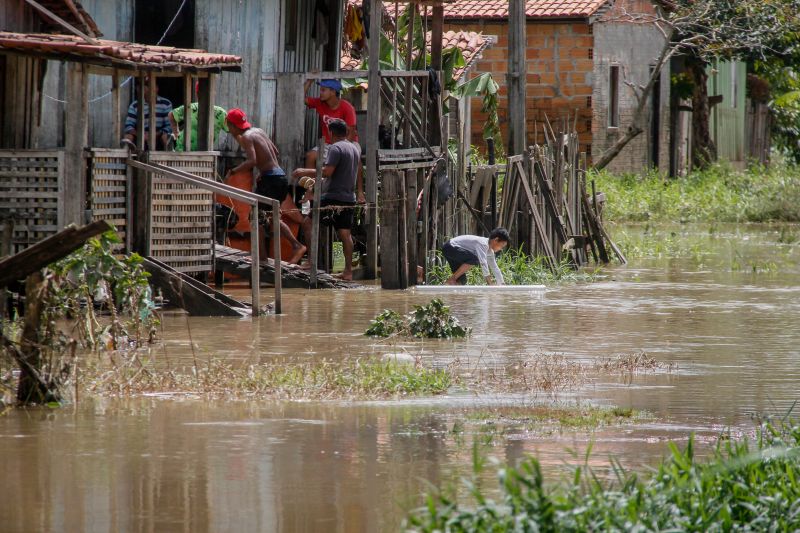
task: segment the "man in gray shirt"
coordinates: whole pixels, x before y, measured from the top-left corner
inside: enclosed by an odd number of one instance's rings
[[[320,206],[322,223],[334,227],[343,245],[345,268],[341,275],[342,279],[352,280],[352,265],[353,243],[351,233],[357,189],[359,198],[364,197],[360,174],[358,171],[361,154],[358,145],[347,140],[347,125],[342,119],[333,119],[327,124],[333,142],[327,152],[325,163],[321,173],[323,177]],[[303,176],[316,177],[316,169],[295,169],[292,174],[295,181]],[[311,232],[311,220],[307,218],[302,225],[307,239]]]
[[[447,285],[466,284],[466,274],[472,266],[480,265],[482,272],[487,284],[492,285],[492,279],[489,273],[490,267],[497,285],[504,285],[504,280],[502,274],[496,262],[495,254],[503,249],[508,244],[510,237],[507,230],[503,228],[496,228],[490,234],[488,238],[471,235],[465,235],[453,238],[445,243],[442,249],[443,254],[453,272],[446,282]]]

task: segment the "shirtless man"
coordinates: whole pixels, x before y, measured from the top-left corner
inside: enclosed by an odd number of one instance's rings
[[[278,149],[263,130],[251,126],[242,110],[237,108],[230,110],[226,117],[226,122],[231,133],[244,151],[247,160],[227,172],[229,174],[256,168],[258,172],[255,193],[277,200],[282,203],[286,198],[289,191],[288,180],[285,173],[278,163]],[[307,248],[297,240],[285,222],[279,220],[281,236],[289,241],[292,247],[292,255],[288,262],[294,264],[299,263]]]

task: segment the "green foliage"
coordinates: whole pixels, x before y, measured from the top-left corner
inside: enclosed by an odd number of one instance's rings
[[[616,222],[631,221],[696,222],[701,221],[734,222],[800,221],[800,166],[776,162],[770,168],[755,166],[743,171],[736,170],[723,164],[717,164],[706,170],[695,172],[685,177],[670,180],[655,171],[644,175],[627,174],[620,176],[604,172],[597,173],[591,177],[596,180],[597,190],[606,193],[608,201],[604,211],[604,219]]]
[[[483,97],[481,111],[487,114],[487,118],[483,128],[483,139],[494,139],[498,157],[502,157],[503,145],[499,124],[498,107],[498,96],[499,86],[492,76],[490,72],[485,72],[461,85],[453,89],[450,93],[459,98],[464,97]]]
[[[474,478],[465,482],[471,501],[468,505],[441,491],[425,496],[425,506],[410,514],[407,525],[413,531],[461,531],[466,532],[519,531],[792,531],[800,528],[800,454],[800,427],[784,423],[761,426],[754,440],[721,438],[708,460],[700,461],[695,456],[695,443],[692,437],[684,450],[670,443],[670,454],[646,480],[625,471],[618,462],[612,462],[613,478],[607,482],[589,466],[588,455],[585,465],[576,468],[570,483],[547,488],[538,460],[529,457],[516,467],[506,466],[498,471],[500,499],[489,498],[477,480],[478,467]]]
[[[575,271],[568,261],[564,260],[556,267],[555,271],[551,270],[543,257],[531,257],[524,253],[521,249],[507,249],[497,257],[497,264],[503,275],[505,283],[509,285],[526,285],[568,282],[584,282],[593,281],[597,275],[589,272]],[[443,285],[452,273],[450,268],[440,252],[437,252],[436,259],[428,269],[428,284]],[[467,272],[467,285],[485,285],[485,280],[479,267],[474,267]]]
[[[427,305],[415,305],[413,311],[404,317],[395,311],[391,310],[385,310],[372,320],[369,327],[364,335],[386,337],[396,334],[425,338],[463,338],[470,334],[471,328],[462,327],[457,318],[450,313],[450,308],[439,299],[434,299]]]
[[[671,93],[680,99],[687,99],[692,97],[695,87],[694,80],[687,72],[671,75]]]

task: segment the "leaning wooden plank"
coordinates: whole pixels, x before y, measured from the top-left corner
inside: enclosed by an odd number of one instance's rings
[[[100,234],[113,229],[106,221],[100,220],[82,227],[71,225],[58,233],[47,238],[19,253],[0,261],[0,287],[5,286],[14,281],[24,279],[30,274],[68,255],[79,248],[89,239]]]
[[[238,275],[249,279],[251,266],[251,259],[249,253],[218,244],[215,244],[217,270]],[[310,272],[298,266],[281,262],[281,276],[283,288],[309,288],[311,283]],[[322,272],[318,272],[317,277],[318,288],[357,288],[361,286],[356,283],[342,280]],[[260,275],[262,280],[272,279],[274,275],[274,263],[271,258],[266,261],[262,261],[260,267]]]
[[[164,297],[173,305],[184,309],[190,316],[235,316],[240,317],[248,314],[247,304],[235,300],[190,277],[175,270],[164,263],[152,258],[144,258],[143,266],[150,274],[149,282],[152,286],[161,290]]]

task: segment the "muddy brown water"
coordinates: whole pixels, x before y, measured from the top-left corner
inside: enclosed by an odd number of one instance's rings
[[[798,397],[800,371],[800,231],[797,227],[699,226],[618,228],[620,238],[643,249],[669,239],[673,257],[638,259],[625,268],[607,268],[597,282],[549,287],[545,294],[447,294],[444,298],[462,322],[475,328],[472,337],[464,342],[376,340],[361,335],[371,318],[385,308],[405,310],[432,297],[409,291],[285,291],[284,315],[256,320],[199,319],[165,315],[162,342],[153,352],[174,362],[214,357],[245,361],[279,358],[329,358],[405,352],[421,356],[427,364],[444,365],[456,357],[474,366],[508,365],[541,352],[585,361],[642,351],[662,362],[677,363],[677,370],[622,377],[604,376],[582,389],[557,395],[556,402],[584,401],[649,411],[653,416],[645,421],[593,431],[536,432],[518,428],[491,439],[493,425],[476,423],[457,433],[452,429],[470,413],[552,401],[550,394],[520,395],[454,393],[443,397],[364,402],[298,402],[210,401],[194,398],[99,399],[60,409],[9,410],[0,419],[0,532],[64,531],[394,531],[430,483],[447,487],[469,472],[473,442],[483,442],[489,455],[511,462],[531,453],[541,460],[554,480],[568,471],[568,465],[584,459],[574,457],[593,445],[591,462],[601,469],[611,454],[633,469],[654,463],[666,453],[666,440],[684,442],[692,432],[707,443],[727,427],[742,435],[752,430],[752,415],[786,413]]]

